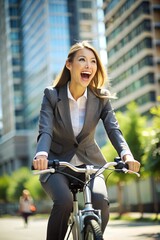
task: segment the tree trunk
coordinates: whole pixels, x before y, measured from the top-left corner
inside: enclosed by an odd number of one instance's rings
[[[117,185],[118,192],[118,196],[119,210],[119,217],[121,217],[123,213],[123,201],[122,203],[123,197],[123,193],[122,195],[123,191],[123,186],[122,182],[118,182]]]
[[[150,181],[151,183],[152,197],[153,201],[153,205],[154,211],[156,215],[155,220],[159,219],[158,218],[159,209],[158,202],[157,194],[155,180],[151,175]]]
[[[137,199],[138,203],[138,210],[141,214],[141,218],[143,218],[143,216],[144,210],[142,201],[141,197],[140,184],[138,183],[140,183],[139,179],[137,179],[136,184]]]

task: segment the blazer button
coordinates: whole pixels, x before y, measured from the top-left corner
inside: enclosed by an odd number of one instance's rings
[[[78,146],[77,142],[76,144],[75,142],[74,147],[76,147],[77,149]]]

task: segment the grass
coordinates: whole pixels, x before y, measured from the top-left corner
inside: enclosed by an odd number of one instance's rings
[[[46,219],[44,218],[48,219],[49,218],[49,214],[41,214],[37,213],[37,214],[30,216],[30,218],[43,219],[41,218]],[[6,219],[4,218],[17,218],[18,216],[18,218],[22,216],[19,214],[9,215],[11,214],[2,214],[4,215],[0,215],[0,220],[2,218]]]
[[[160,215],[156,216],[156,214],[152,213],[144,213],[142,216],[141,213],[125,213],[120,216],[119,215],[118,213],[111,213],[110,215],[110,219],[113,220],[117,220],[132,221],[136,221],[151,222],[160,222]]]
[[[111,213],[110,216],[110,220],[120,220],[132,222],[138,221],[145,222],[151,222],[160,223],[160,214],[159,214],[156,219],[156,214],[152,213],[144,213],[142,217],[140,213],[136,213],[130,212],[132,213],[128,212],[130,213],[125,213],[120,216],[119,215],[118,213]],[[44,218],[48,219],[49,215],[49,213],[47,214],[40,214],[38,213],[30,217],[33,218],[40,219]],[[11,215],[7,214],[5,215],[1,215],[0,218],[9,218],[20,217],[20,215]]]

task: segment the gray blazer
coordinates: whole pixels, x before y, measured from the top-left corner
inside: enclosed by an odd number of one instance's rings
[[[84,125],[81,131],[77,137],[75,137],[73,131],[71,121],[69,106],[69,102],[67,94],[67,85],[64,86],[57,89],[50,87],[45,89],[42,103],[41,107],[39,123],[39,131],[37,147],[37,152],[42,151],[48,152],[48,159],[58,159],[61,161],[65,161],[69,162],[76,153],[77,157],[85,164],[92,164],[96,166],[100,166],[105,165],[106,161],[99,148],[94,138],[95,130],[99,120],[102,119],[105,129],[109,138],[117,152],[120,156],[121,150],[130,150],[121,132],[112,107],[108,98],[99,98],[93,94],[93,93],[88,87],[88,91],[86,111]],[[40,177],[42,181],[46,181],[49,175]]]

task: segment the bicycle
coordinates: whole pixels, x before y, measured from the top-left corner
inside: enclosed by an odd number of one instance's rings
[[[113,162],[107,162],[104,166],[100,168],[96,168],[92,165],[87,165],[83,168],[78,168],[67,162],[61,162],[57,160],[49,161],[48,164],[49,169],[37,171],[33,174],[41,174],[49,172],[51,173],[60,172],[63,174],[66,174],[61,171],[59,171],[60,167],[68,167],[74,171],[80,173],[85,173],[85,182],[82,183],[78,178],[79,184],[74,184],[74,182],[70,185],[70,189],[73,195],[73,209],[70,215],[68,223],[68,229],[64,240],[69,240],[71,235],[73,240],[103,240],[103,237],[101,229],[101,214],[100,210],[93,209],[91,198],[91,192],[89,186],[89,182],[92,180],[91,176],[93,173],[95,178],[96,177],[103,173],[104,170],[109,169],[115,171],[126,173],[130,172],[135,174],[139,177],[139,173],[128,170],[128,166],[119,158],[115,158]],[[80,211],[77,197],[77,193],[83,191],[84,201],[84,208]],[[110,167],[115,167],[111,169]]]

